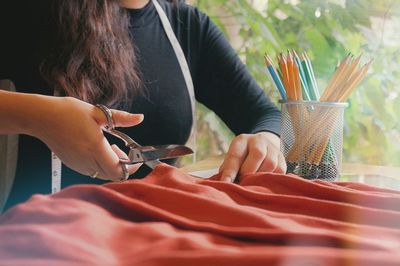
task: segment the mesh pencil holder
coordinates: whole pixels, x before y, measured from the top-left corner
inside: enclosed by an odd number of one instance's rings
[[[308,101],[300,101],[280,100],[282,113],[281,124],[281,149],[286,159],[288,168],[288,173],[293,173],[307,179],[319,179],[323,180],[334,181],[338,179],[340,175],[342,158],[344,110],[348,105],[348,103]]]

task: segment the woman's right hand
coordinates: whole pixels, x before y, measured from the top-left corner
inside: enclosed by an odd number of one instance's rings
[[[42,140],[61,160],[65,165],[82,174],[90,176],[96,173],[98,178],[109,180],[120,180],[124,175],[119,158],[128,156],[115,145],[111,146],[103,134],[102,128],[107,122],[105,115],[101,110],[93,105],[87,103],[70,97],[49,97],[45,96],[40,98],[42,102],[31,115],[30,134]],[[129,127],[134,126],[142,122],[143,118],[143,114],[132,114],[122,111],[112,110],[113,118],[116,127]],[[128,165],[128,170],[131,175],[140,167],[140,163],[133,165]]]

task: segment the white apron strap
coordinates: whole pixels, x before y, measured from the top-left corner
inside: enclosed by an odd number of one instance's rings
[[[186,58],[182,49],[177,39],[169,21],[164,11],[160,5],[157,0],[152,0],[153,3],[157,11],[161,21],[166,34],[170,42],[178,60],[181,70],[183,74],[186,85],[190,98],[191,105],[192,111],[192,116],[193,124],[191,129],[190,138],[193,142],[192,147],[194,151],[193,160],[196,161],[195,157],[196,151],[196,127],[197,129],[196,122],[196,117],[195,96],[194,87],[192,78],[188,64]]]

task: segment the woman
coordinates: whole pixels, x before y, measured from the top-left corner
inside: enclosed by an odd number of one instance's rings
[[[286,164],[279,150],[279,112],[251,77],[222,34],[207,16],[190,6],[160,0],[156,2],[151,0],[56,0],[52,1],[30,1],[21,6],[14,2],[1,4],[0,10],[6,10],[9,16],[1,18],[0,31],[8,40],[0,43],[0,79],[7,78],[13,80],[19,93],[0,92],[0,134],[25,134],[20,136],[17,174],[7,203],[8,207],[25,200],[35,193],[50,193],[50,149],[56,154],[68,168],[63,169],[62,187],[79,183],[100,183],[85,176],[94,176],[107,180],[119,179],[124,172],[117,158],[126,155],[115,146],[111,146],[100,129],[107,123],[104,113],[93,105],[100,103],[118,109],[125,109],[130,113],[112,110],[114,121],[118,127],[124,127],[123,131],[143,145],[151,145],[175,143],[182,144],[186,142],[190,133],[193,119],[188,77],[183,74],[179,57],[168,38],[166,26],[160,18],[165,14],[180,45],[189,68],[197,100],[216,112],[236,135],[220,168],[222,181],[233,182],[238,175],[260,171],[286,172]],[[130,175],[138,170],[139,165],[130,165],[128,169]],[[53,95],[68,96],[72,97],[54,97]]]

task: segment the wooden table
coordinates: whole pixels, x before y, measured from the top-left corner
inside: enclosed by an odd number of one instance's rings
[[[386,166],[370,165],[351,163],[344,163],[342,166],[342,173],[339,181],[359,182],[380,187],[400,190],[400,167],[392,167]],[[219,167],[223,159],[223,155],[218,156],[214,156],[191,165],[186,166],[181,169],[189,173],[195,172],[200,173],[210,174],[216,171],[215,169]],[[214,170],[214,171],[206,172],[209,170]]]

